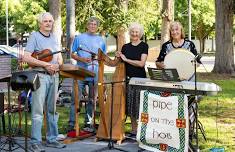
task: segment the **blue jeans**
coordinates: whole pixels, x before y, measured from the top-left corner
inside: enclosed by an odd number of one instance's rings
[[[93,82],[91,81],[78,81],[79,91],[79,102],[81,99],[83,91],[84,93],[85,87],[87,84],[89,88],[88,101],[86,105],[86,109],[85,124],[93,124],[93,116],[94,106],[93,97],[97,98],[98,94],[97,93],[97,83],[94,83],[94,88],[93,86]],[[72,94],[72,99],[70,108],[69,125],[73,127],[75,126],[75,110],[74,95],[74,91]],[[94,93],[94,97],[93,95]]]
[[[48,142],[52,142],[55,141],[58,134],[58,128],[57,123],[58,119],[58,115],[56,112],[56,101],[58,89],[59,79],[59,75],[58,73],[52,76],[50,75],[39,73],[40,87],[36,91],[32,92],[32,122],[31,139],[31,143],[33,144],[37,144],[41,143],[42,139],[42,134],[41,132],[43,120],[43,114],[44,104],[45,106],[46,119],[47,131],[46,138]]]

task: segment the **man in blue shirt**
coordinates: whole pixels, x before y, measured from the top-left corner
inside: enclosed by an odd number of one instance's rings
[[[105,43],[102,37],[97,34],[98,27],[99,25],[99,21],[98,19],[94,17],[90,17],[87,23],[87,32],[83,33],[82,34],[75,37],[72,48],[72,58],[77,61],[77,66],[82,67],[86,69],[95,73],[96,74],[95,78],[86,78],[85,81],[78,81],[79,89],[79,97],[81,100],[83,90],[84,90],[86,85],[90,86],[89,87],[88,101],[86,107],[86,109],[85,126],[88,127],[88,130],[93,131],[93,119],[94,107],[94,103],[93,99],[97,99],[98,93],[97,95],[98,71],[98,64],[97,60],[94,60],[94,55],[98,55],[98,51],[99,47],[105,54],[106,52],[106,48]],[[74,99],[74,95],[72,98],[72,103],[70,108],[69,129],[74,128],[75,122],[75,116]]]

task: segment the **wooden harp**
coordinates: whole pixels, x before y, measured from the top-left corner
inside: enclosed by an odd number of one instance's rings
[[[99,140],[99,138],[104,139],[109,139],[110,137],[109,128],[110,130],[111,112],[111,102],[113,102],[113,106],[112,131],[112,139],[117,140],[117,143],[121,143],[125,136],[124,124],[125,122],[125,108],[126,96],[126,92],[125,73],[125,66],[123,62],[119,62],[122,60],[120,58],[116,58],[113,60],[106,56],[99,48],[98,55],[99,70],[98,75],[98,87],[99,105],[101,114],[100,115],[100,122],[98,130],[96,136]],[[104,64],[108,66],[116,66],[116,69],[112,77],[113,87],[114,92],[112,92],[111,88],[105,102],[104,93]],[[114,83],[117,82],[119,83]],[[113,99],[112,97],[113,94]]]

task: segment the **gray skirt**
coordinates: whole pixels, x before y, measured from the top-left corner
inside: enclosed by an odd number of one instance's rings
[[[127,85],[127,91],[126,108],[126,115],[129,116],[130,116],[137,119],[139,117],[139,113],[140,99],[140,91],[144,89],[140,86],[135,86]]]

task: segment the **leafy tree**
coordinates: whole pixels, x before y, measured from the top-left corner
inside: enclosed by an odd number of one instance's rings
[[[8,0],[8,11],[9,29],[13,29],[10,34],[16,34],[17,37],[19,37],[23,38],[23,34],[32,32],[33,30],[37,30],[37,15],[42,12],[48,11],[49,10],[48,5],[48,0],[42,0],[38,1],[32,0]],[[5,2],[6,4],[6,0],[2,0],[1,2],[0,0],[0,35],[1,37],[5,37],[6,29],[5,27],[6,23],[6,14],[5,16],[6,7]]]
[[[200,52],[202,53],[204,52],[205,44],[205,39],[211,34],[212,34],[215,28],[215,19],[214,17],[215,15],[214,0],[193,0],[192,3],[192,33],[199,39],[200,43]],[[185,27],[185,31],[188,32],[187,24],[188,25],[189,24],[188,21],[188,12],[187,7],[188,9],[188,4],[186,0],[177,0],[175,6],[175,19],[180,21],[184,26]]]
[[[91,16],[95,16],[100,19],[101,22],[100,29],[101,30],[112,35],[117,35],[117,29],[121,26],[125,27],[126,29],[130,22],[136,21],[141,23],[145,28],[145,34],[146,34],[148,38],[153,38],[159,30],[159,26],[160,24],[158,19],[159,17],[158,3],[154,0],[143,0],[145,1],[137,0],[129,0],[128,3],[128,11],[127,11],[118,5],[120,4],[118,0],[91,0],[87,1],[76,1],[76,26],[78,31],[81,32],[85,32],[86,30],[86,23],[87,19]],[[65,12],[62,7],[62,13]],[[119,1],[122,2],[123,4],[123,1]],[[65,21],[65,19],[62,20]],[[139,10],[141,11],[136,11]]]
[[[19,2],[16,6],[13,13],[12,14],[12,23],[14,26],[14,32],[15,32],[23,37],[24,32],[25,33],[29,33],[38,28],[37,25],[37,15],[42,12],[44,12],[47,10],[48,10],[47,0],[36,1],[32,0],[18,0]]]
[[[187,28],[189,23],[188,22],[188,4],[187,0],[176,0],[175,3],[175,20],[176,20],[182,23],[183,24],[185,33],[188,33],[188,28]]]
[[[2,0],[1,2],[0,0],[0,37],[5,37],[6,35],[6,0]],[[14,16],[13,16],[16,11],[15,12],[15,8],[17,8],[19,4],[19,0],[8,0],[8,19],[9,23],[8,27],[11,28],[15,25],[13,23]],[[11,34],[10,32],[9,34]]]
[[[100,19],[101,22],[100,29],[107,31],[109,33],[113,34],[118,31],[116,31],[118,26],[120,25],[124,25],[128,23],[130,19],[128,13],[124,11],[117,5],[116,1],[112,0],[98,0],[100,1],[94,0],[91,0],[87,1],[76,1],[76,26],[79,32],[85,32],[86,30],[86,23],[87,19],[91,16],[95,16]]]
[[[160,14],[159,4],[158,1],[154,0],[137,0],[133,1],[130,1],[129,4],[129,9],[128,11],[130,15],[131,13],[131,21],[134,22],[138,22],[144,26],[145,34],[145,35],[147,39],[151,39],[155,37],[160,30],[161,19]]]
[[[203,53],[204,53],[205,47],[205,41],[208,36],[215,30],[215,13],[214,0],[208,0],[204,1],[200,0],[195,0],[197,1],[193,1],[193,7],[192,26],[196,27],[193,30],[197,38],[199,39],[200,43],[200,52]]]

